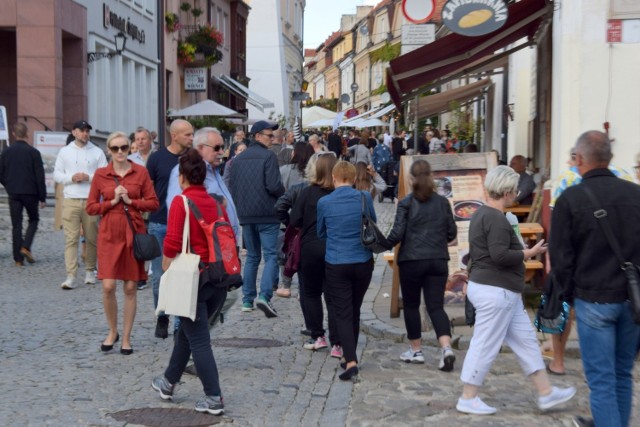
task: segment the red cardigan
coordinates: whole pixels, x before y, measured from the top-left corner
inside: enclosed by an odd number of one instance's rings
[[[164,255],[170,258],[175,258],[178,253],[182,252],[182,242],[183,230],[186,214],[182,197],[175,197],[172,202],[169,210],[167,228],[163,250]],[[182,194],[190,200],[197,206],[207,223],[211,223],[218,218],[217,202],[209,195],[203,185],[193,185],[184,190]],[[208,260],[209,254],[207,242],[207,238],[203,230],[198,223],[193,213],[190,210],[190,239],[191,251],[199,255],[204,260]],[[229,222],[225,209],[221,206],[224,219]]]

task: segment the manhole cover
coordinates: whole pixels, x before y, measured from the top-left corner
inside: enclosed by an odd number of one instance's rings
[[[214,348],[215,346],[222,347],[247,348],[266,347],[279,347],[285,344],[276,340],[253,338],[226,338],[224,339],[214,339],[213,342]]]
[[[197,412],[192,409],[170,408],[142,408],[140,409],[132,409],[109,414],[112,417],[118,421],[134,424],[157,427],[165,426],[170,427],[183,427],[208,426],[220,423],[222,421],[222,417]]]

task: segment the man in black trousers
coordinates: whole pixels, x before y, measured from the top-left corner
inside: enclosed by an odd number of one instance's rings
[[[36,262],[31,252],[31,247],[37,228],[39,220],[38,204],[43,209],[46,201],[46,189],[43,163],[40,152],[26,141],[28,132],[27,126],[22,123],[18,123],[13,126],[13,135],[16,141],[2,152],[0,159],[0,182],[5,188],[9,196],[9,204],[13,233],[13,256],[16,266],[23,266],[25,258],[29,263]],[[29,218],[27,230],[24,239],[22,234],[23,214],[25,208]]]

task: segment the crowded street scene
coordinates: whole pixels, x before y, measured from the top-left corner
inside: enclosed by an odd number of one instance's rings
[[[639,425],[640,295],[640,129],[640,86],[631,83],[640,69],[640,3],[620,0],[103,0],[0,0],[0,247],[0,306],[10,315],[0,331],[0,383],[5,387],[0,426],[97,426],[530,426],[623,427]]]

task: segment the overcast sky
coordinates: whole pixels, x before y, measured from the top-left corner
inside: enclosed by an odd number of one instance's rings
[[[382,0],[307,0],[304,15],[304,48],[313,49],[317,48],[332,32],[339,30],[340,22],[340,17],[345,14],[355,14],[356,10],[356,6],[367,5],[375,5]]]

